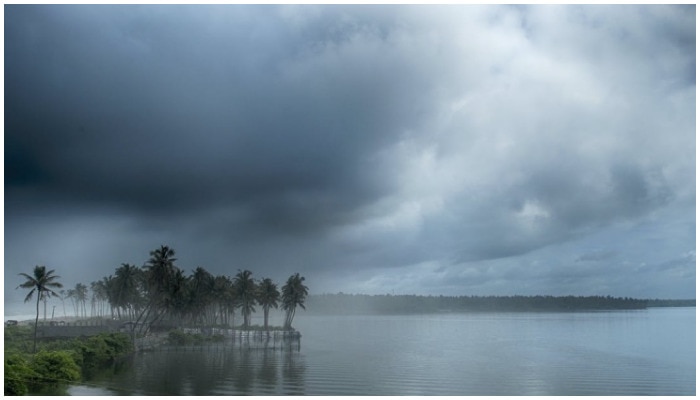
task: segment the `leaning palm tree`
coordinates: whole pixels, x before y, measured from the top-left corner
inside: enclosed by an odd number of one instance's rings
[[[298,306],[305,310],[304,302],[308,293],[308,288],[302,282],[306,279],[300,276],[298,272],[288,278],[287,282],[282,288],[282,307],[286,312],[284,327],[285,330],[291,330],[292,328],[291,324],[295,314],[297,305]]]
[[[263,307],[264,315],[264,328],[267,332],[268,328],[268,320],[270,306],[271,307],[277,308],[280,297],[280,293],[278,289],[276,284],[272,282],[271,278],[265,278],[259,283],[258,288],[258,303]]]
[[[252,272],[248,270],[239,271],[234,278],[234,283],[233,281],[236,296],[238,300],[244,320],[243,327],[246,330],[250,325],[250,321],[251,313],[255,311],[254,305],[255,303],[257,291],[255,282],[252,277]]]
[[[29,302],[36,291],[37,295],[34,337],[33,352],[36,352],[37,333],[39,313],[39,305],[40,299],[50,297],[51,295],[60,296],[51,288],[61,288],[62,284],[56,281],[60,276],[54,275],[54,270],[47,271],[45,266],[35,266],[33,272],[33,276],[25,273],[20,273],[19,275],[24,277],[28,280],[17,287],[20,288],[31,289],[27,296],[25,298],[25,302]]]

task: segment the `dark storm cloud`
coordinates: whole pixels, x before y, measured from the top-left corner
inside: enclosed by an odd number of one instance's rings
[[[410,126],[415,115],[412,102],[399,99],[416,97],[415,79],[400,69],[399,61],[366,59],[359,65],[343,65],[342,58],[317,61],[312,48],[329,46],[323,31],[290,38],[273,10],[264,10],[163,7],[134,10],[134,14],[112,9],[73,7],[20,7],[11,9],[15,28],[8,37],[7,97],[13,99],[8,108],[6,125],[8,134],[8,191],[34,183],[37,191],[82,202],[107,202],[146,213],[196,211],[200,208],[236,205],[249,208],[257,224],[267,226],[267,218],[293,225],[316,223],[314,214],[329,209],[321,218],[332,219],[382,194],[380,184],[367,176],[376,167],[370,153],[402,132],[393,122],[398,118]],[[304,52],[312,52],[302,61],[296,60]]]
[[[556,287],[584,291],[587,285],[616,290],[604,280],[632,271],[653,253],[630,244],[648,232],[668,232],[669,240],[656,249],[667,261],[695,248],[687,227],[694,227],[695,159],[695,6],[586,7],[582,6],[42,6],[12,5],[5,7],[5,155],[6,279],[38,263],[78,270],[96,280],[123,262],[143,264],[150,250],[164,243],[175,247],[186,271],[200,264],[220,274],[243,267],[278,277],[301,269],[328,287],[354,291],[415,290],[422,283],[436,292],[469,288],[480,293],[530,290]],[[593,263],[591,248],[605,248],[616,256]],[[605,245],[585,241],[613,231]],[[52,256],[32,251],[32,240],[44,247]],[[620,227],[648,225],[644,230],[623,231]],[[631,257],[633,266],[612,265]],[[679,283],[669,277],[665,288]]]

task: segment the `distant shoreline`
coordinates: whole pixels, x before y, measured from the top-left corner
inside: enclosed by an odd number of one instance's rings
[[[493,312],[557,312],[639,310],[666,307],[696,307],[696,299],[640,299],[603,296],[471,296],[374,295],[338,293],[310,295],[307,299],[306,311],[309,315],[392,314]],[[21,314],[19,315],[4,315],[4,321],[13,320],[21,324],[35,323],[35,315]],[[90,318],[71,316],[48,318],[44,319],[40,313],[39,322],[73,322]],[[590,307],[591,300],[599,300],[598,307]],[[565,300],[569,300],[569,307],[564,306]],[[529,300],[530,304],[523,304]]]
[[[11,320],[18,321],[19,324],[29,323],[34,324],[36,317],[35,315],[33,316],[26,314],[19,315],[4,315],[4,322]],[[39,315],[39,323],[46,322],[58,322],[62,321],[68,323],[77,321],[82,320],[89,319],[90,317],[86,318],[73,316],[58,317],[50,318],[48,317],[44,320],[43,316]]]
[[[658,307],[695,307],[696,303],[695,299],[641,299],[606,296],[547,296],[543,295],[531,296],[429,296],[407,295],[363,295],[338,293],[338,294],[309,295],[306,307],[310,314],[329,314],[336,315],[359,314],[405,314],[454,312],[455,313],[484,312],[561,312],[639,310]]]

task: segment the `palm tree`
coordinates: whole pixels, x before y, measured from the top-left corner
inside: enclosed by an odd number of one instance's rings
[[[216,276],[213,290],[214,296],[219,305],[219,312],[222,318],[222,324],[232,327],[235,327],[235,310],[240,305],[235,286],[232,279],[228,276]]]
[[[271,307],[277,308],[280,297],[280,293],[278,289],[276,284],[272,282],[271,278],[264,278],[258,286],[259,291],[258,294],[258,303],[263,307],[264,315],[264,327],[267,332],[268,328],[268,320],[270,306]]]
[[[91,309],[90,316],[93,317],[97,314],[99,313],[97,312],[98,306],[98,299],[100,295],[99,293],[100,289],[97,282],[93,281],[90,285],[90,290],[92,294],[90,298],[91,304]]]
[[[110,309],[110,315],[112,319],[115,319],[115,308],[119,317],[120,317],[119,309],[116,309],[116,296],[115,283],[116,281],[113,275],[111,275],[102,278],[102,280],[105,290],[106,299],[109,305]]]
[[[76,301],[82,310],[82,314],[83,318],[87,318],[86,306],[86,302],[88,298],[88,290],[87,286],[81,283],[77,283],[74,289],[74,294]]]
[[[71,304],[73,305],[74,312],[74,316],[77,317],[79,316],[79,309],[78,304],[76,300],[76,294],[74,289],[68,289],[66,293],[66,298],[68,298],[71,300]]]
[[[142,270],[135,266],[127,263],[124,263],[115,270],[115,276],[108,278],[108,284],[110,301],[112,306],[117,309],[118,316],[121,320],[121,310],[123,309],[130,320],[135,319],[136,314],[142,303],[142,297],[140,287],[142,280]]]
[[[138,326],[140,323],[139,334],[146,334],[151,328],[168,314],[174,311],[181,312],[183,304],[182,298],[185,294],[184,287],[186,280],[181,270],[174,265],[175,260],[175,250],[161,244],[160,248],[150,252],[150,258],[144,266],[145,280],[145,286],[149,301],[141,311],[136,321]]]
[[[241,309],[241,312],[244,318],[243,328],[246,329],[250,326],[250,319],[251,313],[256,311],[254,307],[256,298],[257,291],[255,282],[252,277],[252,272],[248,270],[239,271],[234,278],[234,286],[237,299],[238,298]]]
[[[160,248],[150,252],[150,258],[145,266],[147,273],[147,281],[150,295],[155,297],[160,298],[167,294],[169,284],[174,275],[175,266],[174,262],[178,259],[174,258],[175,250],[161,244]]]
[[[104,277],[99,281],[98,286],[101,293],[102,299],[102,303],[103,308],[109,307],[110,317],[114,320],[114,295],[113,290],[114,282],[114,278],[111,274],[107,277]],[[107,309],[103,309],[102,312],[105,313]]]
[[[191,293],[189,279],[180,268],[175,268],[173,274],[168,282],[166,294],[163,299],[162,308],[163,312],[170,318],[176,317],[179,324],[181,324],[189,307],[191,297]]]
[[[214,320],[213,311],[211,306],[214,302],[213,292],[215,279],[207,270],[201,267],[197,267],[193,273],[190,280],[191,300],[190,309],[192,313],[193,321],[196,324],[198,319],[205,324],[212,325]]]
[[[36,312],[33,352],[36,352],[37,333],[39,313],[39,303],[41,298],[47,298],[52,295],[59,296],[52,288],[61,288],[62,284],[56,281],[60,276],[54,275],[54,270],[46,271],[46,267],[36,265],[33,271],[33,277],[25,273],[20,273],[19,275],[24,277],[28,280],[17,287],[20,288],[31,289],[27,296],[25,298],[25,302],[28,302],[32,297],[35,292],[37,292]]]
[[[46,312],[48,300],[49,296],[46,295],[46,293],[41,293],[41,301],[43,301],[43,321],[46,322]]]
[[[92,283],[93,287],[93,292],[98,304],[98,309],[97,311],[99,316],[103,317],[106,311],[106,307],[109,303],[108,285],[108,281],[104,278],[100,280]]]
[[[63,313],[65,319],[66,316],[65,303],[65,299],[67,295],[65,290],[60,290],[59,293],[63,308]]]
[[[303,285],[304,277],[300,277],[299,273],[296,273],[288,278],[287,282],[282,288],[282,308],[286,311],[286,315],[284,327],[287,331],[292,329],[291,325],[295,314],[297,305],[298,306],[305,310],[304,302],[308,293],[308,287]]]

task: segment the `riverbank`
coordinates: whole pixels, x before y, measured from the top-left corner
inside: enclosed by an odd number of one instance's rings
[[[639,299],[624,297],[600,296],[551,296],[547,295],[525,296],[520,295],[508,296],[431,296],[409,295],[374,295],[337,293],[339,294],[328,294],[310,295],[307,300],[306,308],[309,315],[393,315],[443,313],[447,312],[460,313],[491,312],[563,312],[633,310],[643,310],[652,307],[687,306],[695,307],[695,299],[675,300]]]
[[[47,320],[38,328],[36,353],[34,347],[33,320],[22,324],[6,326],[4,332],[5,362],[4,395],[43,394],[63,394],[68,384],[78,382],[109,366],[119,359],[133,352],[180,351],[215,346],[221,349],[238,347],[248,349],[300,349],[301,334],[297,331],[221,328],[212,327],[200,328],[178,328],[165,332],[156,332],[132,340],[129,332],[113,330],[121,325],[120,321],[73,320],[70,325],[49,324]],[[94,328],[107,329],[102,332],[94,332]]]
[[[4,395],[45,394],[61,394],[67,385],[88,378],[97,371],[133,351],[133,345],[127,334],[115,332],[98,334],[93,336],[68,339],[64,338],[48,340],[35,340],[32,326],[6,326],[4,330]]]

